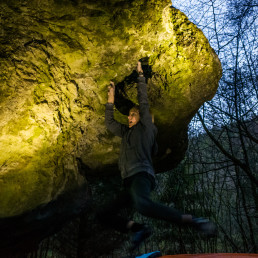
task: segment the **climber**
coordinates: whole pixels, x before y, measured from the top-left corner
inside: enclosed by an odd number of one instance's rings
[[[124,218],[118,214],[121,209],[128,206],[132,206],[141,214],[145,216],[168,221],[179,225],[183,224],[187,224],[208,235],[213,235],[217,229],[212,222],[202,218],[194,218],[192,215],[184,214],[177,210],[155,202],[150,199],[150,194],[155,186],[155,174],[152,163],[152,157],[157,151],[157,145],[156,141],[157,129],[150,114],[147,93],[147,86],[140,60],[137,65],[138,79],[137,89],[139,106],[133,107],[129,112],[128,121],[128,125],[121,124],[114,119],[113,112],[115,96],[115,84],[111,81],[108,91],[108,101],[106,105],[105,121],[107,127],[113,134],[122,138],[119,162],[119,168],[121,172],[121,176],[123,181],[123,189],[114,201],[98,212],[97,217],[103,224],[108,225],[121,232],[126,232],[131,231],[133,234],[132,245],[132,249],[138,247],[141,242],[151,235],[151,230],[149,226]]]

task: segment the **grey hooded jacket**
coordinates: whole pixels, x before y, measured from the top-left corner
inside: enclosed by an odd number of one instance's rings
[[[140,121],[135,125],[130,128],[127,126],[118,122],[114,119],[113,112],[113,104],[109,103],[106,104],[105,122],[108,129],[110,131],[117,136],[122,137],[122,141],[120,150],[119,163],[119,167],[121,174],[122,180],[133,175],[140,172],[146,172],[154,176],[155,174],[152,163],[152,155],[156,154],[157,150],[157,145],[156,140],[157,130],[156,126],[152,122],[152,118],[149,111],[149,107],[147,93],[147,86],[144,77],[138,77],[138,82],[137,86],[138,94],[138,98],[140,113]]]

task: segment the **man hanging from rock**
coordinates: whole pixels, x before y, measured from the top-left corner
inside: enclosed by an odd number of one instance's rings
[[[115,85],[111,81],[108,92],[108,102],[106,105],[105,122],[107,127],[113,134],[122,138],[119,160],[119,168],[121,172],[121,176],[123,181],[123,189],[119,194],[116,199],[105,208],[98,212],[98,218],[103,224],[108,225],[121,232],[132,232],[132,249],[138,248],[139,244],[151,235],[151,229],[146,225],[124,218],[119,215],[119,211],[124,207],[132,206],[141,214],[148,217],[164,220],[176,224],[181,225],[185,224],[191,226],[201,232],[208,236],[213,236],[216,232],[216,226],[211,222],[206,219],[200,218],[196,218],[191,215],[185,214],[177,210],[155,202],[150,199],[150,194],[155,186],[155,174],[152,163],[152,155],[157,152],[157,145],[156,141],[157,129],[150,114],[147,93],[147,86],[140,60],[137,65],[138,79],[137,89],[139,106],[133,107],[129,112],[128,121],[128,125],[121,124],[114,119],[113,112],[115,96]]]

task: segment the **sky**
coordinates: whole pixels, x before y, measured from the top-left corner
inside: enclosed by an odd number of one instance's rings
[[[218,118],[211,121],[206,120],[208,125],[210,122],[210,128],[214,126],[221,126],[221,123],[230,123],[235,122],[231,115],[235,116],[234,103],[235,94],[234,89],[235,84],[238,91],[237,102],[240,118],[245,120],[258,114],[258,100],[257,77],[258,57],[257,30],[258,26],[257,11],[258,5],[252,0],[248,1],[256,7],[248,9],[247,1],[241,0],[173,0],[172,5],[187,15],[190,21],[197,25],[203,32],[209,41],[211,45],[219,57],[222,64],[223,74],[217,93],[211,102],[204,104],[207,111],[213,104],[212,112],[212,116]],[[196,122],[195,126],[200,129],[200,125]],[[242,13],[247,13],[248,15],[242,16]],[[238,20],[233,18],[238,16]]]

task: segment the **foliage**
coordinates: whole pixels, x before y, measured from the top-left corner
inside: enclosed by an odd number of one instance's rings
[[[257,26],[257,5],[256,1],[228,0],[224,1],[220,0],[202,1],[197,1],[190,2],[191,11],[188,6],[181,7],[186,13],[190,15],[206,34],[211,44],[219,56],[223,67],[223,74],[218,91],[214,99],[204,105],[193,120],[189,131],[190,141],[188,160],[192,173],[199,173],[203,181],[202,187],[213,196],[209,200],[216,209],[212,211],[217,215],[217,220],[226,243],[223,251],[231,250],[241,252],[257,252],[258,246],[257,234],[258,230],[257,219],[257,207],[258,201],[257,188],[258,184],[257,169],[257,107],[258,103],[257,84],[257,46],[256,42]],[[203,130],[209,137],[202,135],[195,139],[195,136]]]

